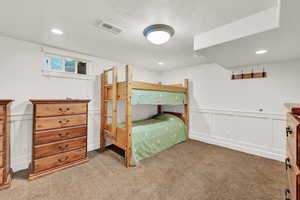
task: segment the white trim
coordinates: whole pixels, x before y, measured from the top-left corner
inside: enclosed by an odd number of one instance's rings
[[[42,66],[42,74],[43,76],[60,78],[77,79],[91,80],[93,77],[91,74],[91,64],[90,66],[91,61],[92,60],[87,57],[79,54],[70,52],[62,50],[51,48],[41,47],[41,51],[44,53],[44,57],[49,59],[49,61],[47,65],[44,61],[44,65],[46,66]],[[51,67],[51,57],[54,57],[53,56],[61,58],[63,61],[62,66],[63,64],[63,69],[61,70],[52,70]],[[67,60],[75,60],[76,62],[75,68],[75,72],[66,72],[65,69],[65,61]],[[86,64],[86,74],[79,74],[77,73],[78,69],[77,65],[78,61],[87,63]]]
[[[268,119],[281,120],[286,120],[286,118],[284,114],[272,113],[263,112],[251,111],[236,110],[224,109],[206,108],[195,107],[191,107],[190,110],[190,112],[207,113],[217,114],[228,115],[244,117],[264,118]]]
[[[91,62],[91,60],[92,60],[90,56],[85,56],[81,54],[68,51],[54,48],[48,47],[41,47],[41,51],[46,54],[51,55],[73,59],[85,62]]]
[[[31,157],[28,153],[27,155],[24,155],[19,157],[15,159],[16,161],[17,162],[12,162],[11,165],[11,167],[15,173],[16,172],[22,170],[27,169],[29,165],[30,160],[31,162]]]
[[[191,131],[189,136],[190,138],[191,139],[215,145],[224,147],[235,150],[254,155],[266,158],[273,159],[279,161],[284,162],[285,158],[285,152],[281,152],[280,150],[274,149],[271,152],[269,149],[265,149],[264,147],[246,143],[234,140],[230,140],[225,138],[208,136],[207,135],[206,133],[199,133]]]
[[[91,75],[76,74],[74,73],[63,72],[48,70],[43,69],[42,71],[42,75],[48,77],[64,78],[73,79],[78,79],[89,80],[93,79],[93,76]]]

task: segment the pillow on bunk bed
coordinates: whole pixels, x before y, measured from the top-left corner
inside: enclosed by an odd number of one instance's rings
[[[177,92],[158,91],[146,90],[140,90],[134,89],[133,92],[131,100],[132,105],[143,104],[162,105],[182,105],[187,103],[187,98],[185,93]]]

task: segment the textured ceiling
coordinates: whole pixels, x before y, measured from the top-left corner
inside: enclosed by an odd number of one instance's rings
[[[186,1],[178,0],[151,0],[147,1],[135,0],[87,0],[83,1],[65,0],[0,0],[0,31],[3,35],[7,35],[16,38],[88,54],[124,63],[130,63],[136,66],[151,68],[157,70],[164,70],[177,67],[183,67],[208,62],[205,57],[194,57],[193,46],[193,36],[247,16],[271,7],[276,4],[276,0],[190,0]],[[152,45],[143,37],[142,32],[145,27],[157,23],[165,23],[171,25],[175,30],[175,36],[166,44],[159,46]],[[99,30],[94,27],[95,22],[100,19],[106,20],[123,28],[123,32],[119,35],[115,35]],[[65,32],[63,36],[55,36],[51,34],[50,30],[53,26],[61,29]],[[164,62],[165,66],[159,66],[157,62]]]

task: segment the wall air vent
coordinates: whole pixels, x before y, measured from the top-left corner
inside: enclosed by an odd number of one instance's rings
[[[101,20],[96,23],[96,27],[102,30],[112,33],[116,35],[120,34],[122,31],[123,30],[119,27],[115,25],[102,20]]]

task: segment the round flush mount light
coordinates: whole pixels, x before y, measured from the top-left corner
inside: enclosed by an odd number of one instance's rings
[[[56,35],[63,35],[63,31],[59,29],[55,28],[51,29],[51,32]]]
[[[165,64],[162,62],[158,62],[158,66],[159,64],[161,66]]]
[[[255,52],[257,55],[260,55],[268,53],[268,51],[264,49],[262,49]]]
[[[165,43],[173,36],[175,32],[173,28],[171,26],[163,24],[155,24],[145,28],[143,32],[144,36],[152,43],[158,45],[164,44]]]

